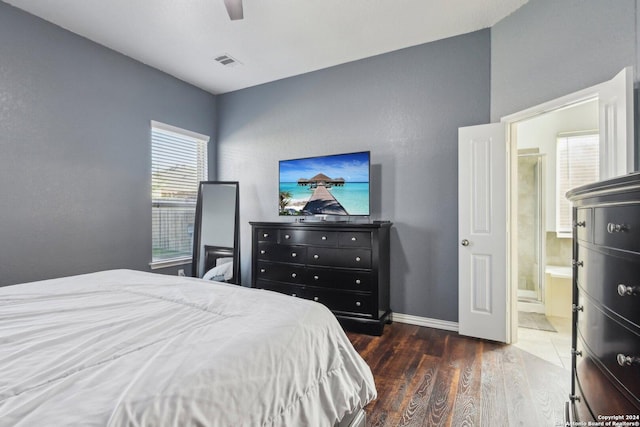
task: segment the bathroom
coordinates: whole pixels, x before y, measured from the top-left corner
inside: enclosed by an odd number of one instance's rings
[[[571,207],[563,196],[568,188],[597,180],[598,168],[598,99],[594,98],[516,123],[515,135],[517,139],[518,155],[518,305],[520,330],[524,328],[555,332],[563,333],[569,330],[571,315],[572,270]],[[526,340],[533,332],[524,331],[520,336]],[[565,334],[561,341],[564,346],[569,338]],[[570,358],[562,352],[563,357]]]

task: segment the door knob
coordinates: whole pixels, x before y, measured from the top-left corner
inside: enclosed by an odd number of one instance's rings
[[[470,240],[464,239],[461,241],[461,245],[464,246],[469,246],[470,242],[468,241]]]

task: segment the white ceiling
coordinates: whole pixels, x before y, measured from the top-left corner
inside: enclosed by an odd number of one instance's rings
[[[230,21],[223,0],[3,0],[12,5],[215,94],[224,93],[448,37],[490,27],[529,0],[244,0],[244,20]],[[213,59],[222,54],[229,54],[241,63],[226,68]]]

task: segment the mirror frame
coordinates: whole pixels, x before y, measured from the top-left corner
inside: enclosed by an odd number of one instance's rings
[[[199,181],[194,227],[193,249],[192,262],[192,277],[198,277],[198,268],[201,255],[200,246],[201,237],[202,209],[203,187],[207,185],[235,185],[235,206],[233,256],[234,260],[233,271],[233,277],[228,283],[241,285],[240,274],[240,260],[239,217],[239,181]]]

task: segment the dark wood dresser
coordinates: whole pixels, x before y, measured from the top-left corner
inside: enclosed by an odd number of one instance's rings
[[[640,172],[572,189],[566,194],[573,204],[574,235],[573,264],[573,350],[571,395],[566,407],[567,421],[578,422],[599,421],[629,422],[633,423],[640,422]]]
[[[389,302],[390,297],[389,246],[391,224],[387,222],[379,223],[352,223],[310,222],[290,223],[268,222],[251,222],[252,230],[252,287],[266,289],[317,301],[326,305],[336,316],[345,329],[377,335],[382,334],[385,323],[389,321],[391,312]]]

